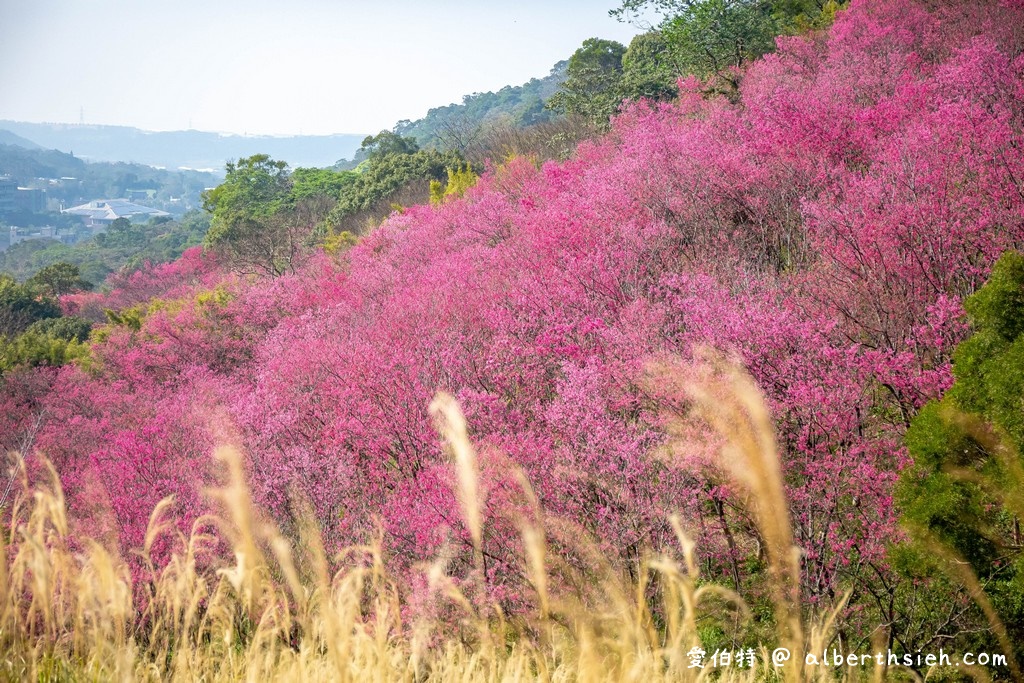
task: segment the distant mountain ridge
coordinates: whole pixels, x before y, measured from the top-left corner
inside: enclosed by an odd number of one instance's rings
[[[359,147],[366,134],[344,134],[309,136],[245,136],[196,131],[151,132],[129,127],[75,124],[35,123],[0,120],[0,142],[28,148],[33,144],[38,148],[55,149],[90,161],[131,162],[171,169],[183,168],[206,169],[222,172],[226,161],[263,153],[286,161],[293,167],[328,167],[341,157],[351,156]]]
[[[41,146],[25,138],[15,134],[11,131],[0,129],[0,145],[10,145],[20,147],[24,149],[33,150],[43,149]]]

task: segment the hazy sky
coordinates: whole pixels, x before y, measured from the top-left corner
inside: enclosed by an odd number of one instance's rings
[[[625,43],[640,30],[607,17],[616,0],[516,0],[512,1],[428,0],[51,0],[0,0],[0,119],[32,121],[128,125],[150,130],[189,129],[256,134],[369,133],[391,128],[398,120],[422,118],[429,108],[459,101],[464,94],[494,90],[546,75],[556,61],[568,57],[587,37],[604,37]]]

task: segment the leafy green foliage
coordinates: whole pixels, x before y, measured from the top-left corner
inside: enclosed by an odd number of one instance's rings
[[[68,293],[93,289],[93,284],[81,278],[80,270],[78,266],[65,262],[59,262],[45,267],[27,280],[27,284],[38,286],[50,296],[55,298]]]
[[[462,159],[457,153],[420,150],[414,139],[385,131],[365,139],[360,153],[365,159],[358,172],[326,169],[298,169],[290,173],[286,162],[273,160],[268,155],[256,155],[228,164],[225,182],[204,194],[204,207],[213,219],[204,244],[216,252],[236,271],[276,276],[292,271],[316,243],[329,243],[330,251],[337,251],[350,241],[350,237],[365,231],[366,223],[375,223],[390,213],[397,202],[419,203],[429,199],[429,182],[446,179],[449,168],[461,168]],[[472,179],[458,175],[456,181],[464,188]],[[350,233],[344,240],[331,239],[343,233]]]
[[[26,333],[40,334],[67,341],[85,342],[89,338],[92,328],[92,322],[75,316],[64,316],[57,318],[48,318],[37,321],[27,328]]]
[[[354,170],[358,172],[364,171],[370,158],[379,158],[391,154],[410,155],[420,150],[420,145],[414,137],[405,136],[400,133],[383,130],[375,136],[367,136],[362,142],[361,146],[354,154],[352,160],[340,160],[334,165],[334,170],[343,171]],[[401,124],[395,127],[397,131]]]
[[[964,303],[976,333],[958,346],[954,356],[954,384],[940,402],[929,403],[913,421],[905,439],[915,464],[903,473],[897,494],[906,521],[919,537],[931,539],[962,557],[985,587],[1013,642],[1024,643],[1024,555],[1022,551],[1020,519],[1024,512],[1022,453],[1024,446],[1024,329],[1024,255],[1009,251],[995,264],[989,282]],[[926,560],[929,541],[919,541],[915,562],[904,562],[904,572],[919,573],[938,569],[934,559]],[[1024,648],[1018,647],[1017,656],[1024,655]],[[982,640],[977,645],[993,644]]]
[[[89,352],[87,343],[92,326],[90,322],[76,317],[60,317],[40,320],[32,324],[22,333],[14,338],[0,337],[0,373],[4,373],[20,366],[39,366],[44,365],[57,367],[88,356]]]
[[[436,180],[430,180],[430,200],[432,204],[437,205],[454,198],[460,197],[478,181],[479,177],[468,164],[463,167],[459,167],[454,169],[450,168],[447,171],[448,178],[446,183]]]
[[[36,321],[48,318],[60,317],[60,310],[55,299],[46,295],[37,285],[20,284],[8,275],[0,275],[0,336],[13,336],[19,334]]]
[[[409,155],[419,151],[420,147],[415,139],[385,130],[374,136],[369,136],[364,139],[360,150],[367,159],[371,159],[385,156],[391,154]]]
[[[328,234],[325,238],[323,244],[323,249],[326,254],[333,256],[343,252],[358,243],[358,237],[349,231],[340,231],[342,232]]]
[[[464,155],[470,153],[488,128],[495,125],[532,126],[549,122],[558,117],[556,112],[545,108],[545,104],[565,79],[567,61],[559,61],[546,77],[533,79],[519,86],[506,86],[496,92],[475,93],[464,96],[460,103],[430,109],[424,118],[414,121],[400,121],[393,131],[402,136],[415,138],[420,147],[457,151]]]
[[[578,116],[599,128],[606,128],[611,115],[615,114],[624,100],[671,100],[678,92],[677,79],[687,68],[665,30],[654,30],[634,37],[627,49],[617,42],[590,38],[573,55],[568,64],[567,78],[562,87],[548,102],[549,107],[568,114]]]
[[[207,237],[208,245],[216,245],[238,237],[239,232],[245,230],[245,226],[259,218],[268,216],[276,210],[287,195],[290,188],[286,162],[273,160],[268,155],[260,154],[226,164],[226,177],[224,183],[203,193],[203,208],[214,216]]]
[[[124,327],[134,331],[140,331],[147,312],[148,307],[144,306],[134,306],[120,310],[106,309],[105,315],[109,324],[115,326]]]
[[[569,61],[566,80],[561,90],[548,101],[549,107],[565,113],[577,115],[599,126],[606,127],[610,116],[616,113],[624,100],[667,100],[676,97],[678,78],[689,74],[701,77],[722,76],[735,87],[735,76],[732,70],[773,49],[775,36],[798,25],[808,26],[813,23],[809,16],[819,17],[823,12],[809,10],[807,5],[818,6],[812,1],[773,2],[768,0],[628,0],[612,15],[622,18],[647,6],[653,6],[665,15],[658,29],[634,37],[628,49],[616,42],[591,38],[584,42]]]
[[[300,203],[292,195],[293,185],[286,162],[274,160],[264,153],[227,163],[225,182],[203,194],[204,207],[213,217],[204,243],[223,257],[232,268],[242,272],[280,275],[291,271],[302,254],[304,243],[314,227],[297,220],[293,213],[297,203],[305,207],[320,187],[330,188],[330,181],[314,173],[303,173],[301,188],[305,195]]]
[[[637,95],[658,97],[658,86],[681,76],[694,75],[703,78],[720,76],[734,89],[736,85],[733,69],[743,66],[760,56],[774,50],[776,35],[824,28],[830,24],[840,4],[832,0],[623,0],[620,7],[610,12],[612,16],[624,21],[637,13],[651,9],[662,15],[662,20],[649,45],[638,45],[632,68],[635,73],[625,85],[626,95],[632,99]]]
[[[751,60],[774,49],[774,36],[782,32],[782,26],[768,0],[704,0],[685,4],[679,13],[663,25],[663,33],[682,67],[688,72],[703,77],[721,73],[730,67],[740,67]]]
[[[954,357],[954,373],[957,379],[948,397],[961,410],[980,415],[1006,433],[1015,449],[1024,449],[1024,415],[1020,403],[1024,397],[1024,255],[1010,251],[998,261],[987,284],[965,302],[965,307],[977,330],[976,334],[959,346]]]
[[[345,172],[337,172],[329,169],[307,168],[297,168],[290,175],[291,186],[288,201],[293,204],[303,200],[324,196],[336,198],[353,185],[358,177],[357,173],[349,171]]]
[[[622,60],[627,48],[618,42],[594,38],[590,38],[573,54],[568,63],[566,80],[559,91],[547,102],[550,108],[568,114],[578,115],[592,121],[605,123],[621,101],[619,85],[622,77]]]
[[[60,294],[79,289],[82,284],[75,266],[64,263],[46,269],[24,284],[20,284],[8,275],[0,276],[0,374],[22,365],[35,366],[42,365],[59,366],[87,354],[85,343],[92,327],[88,321],[73,317],[63,318],[56,299]]]
[[[355,233],[364,232],[366,222],[376,222],[390,214],[397,195],[402,194],[400,203],[421,203],[427,201],[430,195],[430,181],[441,181],[447,179],[449,168],[460,167],[464,160],[455,152],[440,152],[430,149],[410,153],[389,153],[372,157],[363,171],[340,197],[327,218],[327,222],[333,232],[348,230]]]
[[[658,100],[667,100],[675,98],[678,92],[677,79],[682,69],[665,35],[659,31],[651,31],[634,37],[622,58],[622,77],[620,85],[621,98],[635,101],[641,99]]]

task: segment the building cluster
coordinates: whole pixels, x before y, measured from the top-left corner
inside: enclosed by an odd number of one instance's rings
[[[85,230],[48,226],[29,228],[12,225],[8,228],[8,241],[6,246],[12,246],[20,242],[37,239],[52,239],[70,243],[105,232],[116,219],[124,218],[132,222],[145,222],[152,218],[171,216],[168,212],[134,203],[131,199],[144,198],[137,193],[128,199],[100,199],[69,208],[61,207],[61,214],[79,217]],[[40,189],[21,187],[10,177],[0,175],[0,221],[30,214],[38,214],[46,211],[46,192]],[[0,241],[0,250],[6,247]]]
[[[0,180],[0,217],[21,212],[37,213],[45,210],[46,197],[43,190],[18,186],[17,182],[9,177],[3,176]]]

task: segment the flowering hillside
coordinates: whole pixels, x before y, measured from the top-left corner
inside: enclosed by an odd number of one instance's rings
[[[696,539],[704,574],[756,603],[766,595],[762,542],[747,503],[712,457],[717,442],[685,414],[683,391],[654,379],[667,364],[679,375],[710,348],[740,361],[765,392],[778,434],[806,604],[828,609],[852,588],[847,620],[880,623],[889,596],[916,590],[890,566],[886,549],[899,538],[893,484],[908,458],[901,441],[912,416],[951,386],[950,353],[968,333],[960,302],[982,284],[1001,252],[1024,246],[1024,6],[1019,2],[854,0],[825,34],[778,38],[778,50],[748,67],[736,98],[705,97],[697,80],[682,81],[677,103],[628,107],[603,139],[582,145],[570,161],[541,165],[521,157],[493,167],[459,201],[405,209],[340,256],[317,255],[297,273],[264,280],[232,275],[194,249],[175,263],[111,281],[111,293],[68,295],[64,308],[99,320],[105,307],[119,310],[93,337],[91,357],[73,365],[10,372],[3,385],[0,437],[5,450],[30,443],[53,462],[65,485],[73,526],[125,551],[142,545],[150,511],[168,494],[184,531],[209,508],[203,491],[219,479],[210,452],[221,442],[240,445],[255,500],[288,533],[297,533],[297,499],[309,502],[331,550],[372,539],[380,526],[388,562],[400,573],[447,552],[453,576],[474,567],[472,532],[463,523],[449,457],[438,442],[427,407],[439,389],[456,396],[480,450],[486,587],[511,612],[528,598],[516,517],[531,510],[531,495],[561,528],[553,547],[571,556],[573,535],[589,534],[614,565],[634,569],[644,552],[672,545],[674,512]]]

